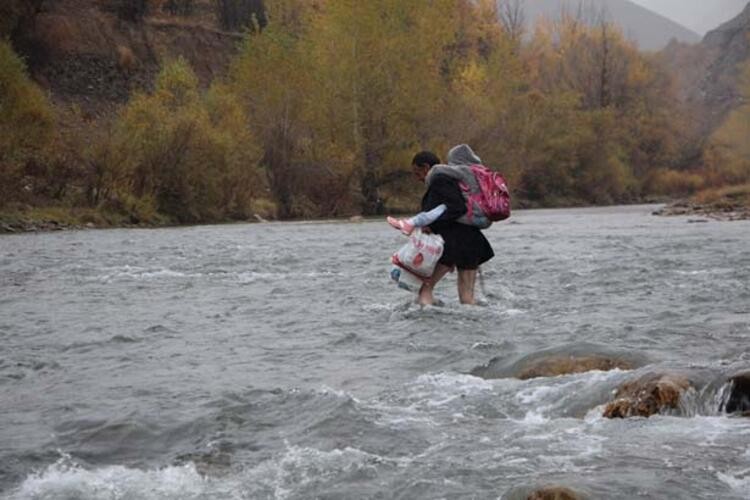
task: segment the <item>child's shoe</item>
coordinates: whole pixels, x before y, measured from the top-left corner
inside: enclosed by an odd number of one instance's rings
[[[397,219],[389,216],[386,221],[393,227],[400,230],[404,234],[408,236],[414,231],[414,225],[406,219]]]

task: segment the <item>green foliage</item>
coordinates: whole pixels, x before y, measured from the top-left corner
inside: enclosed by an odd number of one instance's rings
[[[13,51],[8,42],[0,41],[0,180],[0,204],[19,198],[25,191],[25,169],[41,158],[43,150],[51,140],[54,128],[54,117],[51,105],[46,96],[28,77],[23,62]]]

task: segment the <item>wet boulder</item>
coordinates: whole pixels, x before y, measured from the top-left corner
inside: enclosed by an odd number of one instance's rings
[[[750,417],[750,372],[745,372],[733,376],[728,379],[731,388],[728,399],[723,409],[727,413],[738,413]]]
[[[606,405],[603,416],[608,418],[649,417],[669,410],[678,408],[682,395],[694,385],[686,376],[678,374],[661,374],[649,374],[637,379],[628,381],[619,387],[615,395],[615,400]]]
[[[590,497],[568,487],[557,485],[535,486],[527,485],[514,488],[508,491],[502,496],[502,500],[584,500]]]
[[[629,370],[643,366],[646,359],[629,353],[617,352],[606,347],[585,343],[557,347],[529,354],[519,358],[494,358],[486,365],[474,368],[471,373],[476,376],[487,379],[508,378],[516,378],[524,380],[545,377],[553,377],[595,371],[609,371],[614,369]]]
[[[555,355],[535,360],[524,367],[518,372],[517,377],[522,380],[544,377],[550,377],[594,371],[609,371],[615,369],[630,370],[635,368],[632,362],[622,359],[595,354],[589,355]]]
[[[581,500],[585,497],[583,497],[574,491],[568,488],[555,486],[556,487],[547,487],[533,491],[528,495],[527,500]]]

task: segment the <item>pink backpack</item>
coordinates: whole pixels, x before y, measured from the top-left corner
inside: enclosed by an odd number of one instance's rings
[[[478,186],[478,192],[471,193],[467,185],[465,193],[467,200],[468,214],[470,221],[473,217],[475,204],[489,220],[494,222],[504,220],[510,218],[511,207],[510,193],[508,189],[507,184],[503,176],[497,172],[493,171],[482,165],[477,164],[470,167]]]

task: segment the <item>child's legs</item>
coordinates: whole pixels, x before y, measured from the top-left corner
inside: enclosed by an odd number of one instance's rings
[[[443,264],[438,263],[435,268],[432,277],[423,284],[418,295],[418,303],[422,305],[430,305],[434,303],[433,291],[436,284],[448,273],[452,270],[452,268]]]
[[[458,277],[457,282],[459,299],[462,304],[467,304],[471,305],[475,304],[474,292],[477,272],[477,269],[459,269],[457,273]]]

